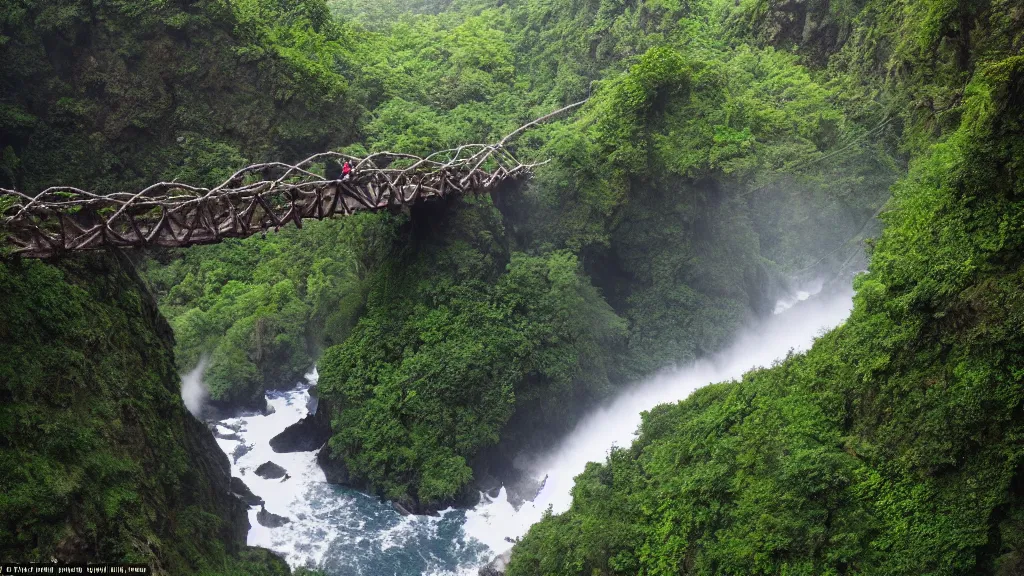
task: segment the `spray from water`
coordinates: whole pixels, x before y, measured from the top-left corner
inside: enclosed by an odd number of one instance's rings
[[[612,446],[629,446],[641,421],[641,413],[661,404],[685,399],[696,389],[711,383],[734,380],[753,368],[769,366],[789,353],[807,349],[820,334],[842,323],[851,310],[852,292],[848,289],[836,293],[812,295],[811,291],[820,288],[820,282],[780,304],[777,314],[744,330],[727,349],[713,356],[659,375],[626,390],[611,403],[591,413],[551,452],[532,458],[525,468],[539,478],[547,477],[544,488],[535,500],[516,511],[508,502],[504,490],[492,501],[484,503],[467,513],[466,533],[498,551],[510,548],[509,540],[523,535],[531,525],[538,521],[549,505],[555,513],[565,512],[570,504],[574,477],[583,471],[588,461],[603,462]]]
[[[209,358],[205,356],[200,359],[197,366],[192,370],[182,377],[182,382],[181,395],[186,407],[193,416],[199,418],[208,396],[208,391],[202,380],[209,362]]]
[[[250,531],[247,544],[267,547],[286,558],[291,566],[321,567],[328,574],[413,574],[476,576],[479,566],[511,547],[509,540],[523,535],[550,505],[556,513],[568,508],[572,483],[588,461],[603,461],[611,445],[627,446],[632,440],[642,412],[660,403],[679,401],[707,383],[736,379],[755,366],[767,366],[792,350],[806,349],[818,334],[842,322],[850,310],[851,292],[814,295],[819,285],[809,285],[785,300],[768,320],[749,327],[726,350],[712,358],[684,366],[631,387],[607,406],[594,411],[551,452],[524,459],[523,468],[548,481],[536,500],[514,510],[503,489],[497,498],[485,501],[472,510],[443,510],[439,517],[402,516],[377,498],[326,483],[314,452],[275,453],[269,444],[270,439],[308,413],[307,385],[288,392],[270,392],[266,399],[275,412],[223,419],[218,443],[232,461],[232,474],[243,480],[254,493],[265,500],[265,509],[290,520],[285,526],[269,527],[259,524],[259,506],[249,508]],[[290,476],[285,479],[265,479],[253,474],[255,467],[269,460],[285,468]],[[186,389],[201,390],[202,364],[186,377]],[[313,384],[317,375],[306,376]]]

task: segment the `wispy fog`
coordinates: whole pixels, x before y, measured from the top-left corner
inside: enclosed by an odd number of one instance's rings
[[[629,446],[641,421],[640,414],[659,404],[678,401],[687,397],[696,389],[711,383],[733,380],[755,367],[765,367],[786,356],[790,350],[799,351],[807,349],[818,335],[842,323],[851,310],[852,292],[848,290],[813,296],[809,293],[819,288],[822,283],[817,283],[779,303],[776,314],[742,331],[728,348],[711,357],[659,375],[630,388],[608,405],[591,412],[552,452],[517,463],[540,478],[546,476],[546,484],[536,500],[515,511],[507,501],[504,491],[493,502],[482,504],[467,514],[466,532],[498,551],[510,546],[504,538],[522,536],[550,505],[556,514],[565,511],[571,503],[570,491],[574,477],[583,471],[588,461],[604,461],[611,446]]]
[[[182,382],[181,395],[186,407],[195,417],[199,418],[208,397],[208,391],[203,381],[204,374],[209,362],[209,358],[204,356],[195,368],[182,377]]]

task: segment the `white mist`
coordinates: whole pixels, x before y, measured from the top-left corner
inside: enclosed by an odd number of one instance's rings
[[[330,574],[414,574],[475,576],[481,565],[512,546],[507,540],[524,535],[549,506],[557,513],[568,509],[573,481],[589,461],[603,461],[612,445],[627,446],[633,439],[642,413],[659,404],[684,399],[696,389],[710,383],[735,379],[756,366],[767,366],[791,352],[808,348],[816,336],[844,321],[851,307],[851,293],[811,296],[817,287],[811,286],[779,303],[776,314],[742,331],[728,348],[712,357],[660,375],[628,388],[605,407],[594,410],[550,452],[526,460],[523,468],[548,481],[535,502],[527,502],[517,511],[508,503],[504,490],[492,501],[486,499],[473,510],[444,510],[439,517],[402,516],[376,498],[327,484],[312,452],[275,454],[268,444],[271,438],[307,414],[307,385],[287,392],[267,394],[274,412],[228,419],[220,422],[222,437],[216,440],[232,462],[232,474],[242,479],[254,493],[266,500],[266,509],[291,521],[284,526],[270,529],[257,523],[259,507],[249,508],[250,530],[247,543],[267,547],[283,556],[292,567],[304,566],[319,567]],[[201,390],[203,364],[184,378],[183,395],[190,407],[202,406],[201,394],[185,394]],[[265,480],[252,473],[255,467],[269,460],[285,467],[290,478]],[[306,376],[311,383],[316,381],[316,373]]]
[[[186,407],[193,416],[200,418],[202,411],[208,397],[208,391],[202,380],[209,362],[208,357],[204,356],[195,368],[182,377],[181,395]]]
[[[483,542],[498,553],[512,547],[508,540],[524,535],[531,525],[537,522],[549,505],[555,514],[567,510],[571,502],[570,490],[575,476],[581,473],[589,461],[603,462],[612,446],[629,446],[642,419],[640,414],[660,404],[683,400],[696,389],[709,384],[737,379],[752,368],[769,366],[792,351],[807,350],[817,336],[842,323],[851,311],[852,291],[846,291],[811,298],[809,293],[802,292],[780,303],[776,314],[742,331],[729,347],[717,354],[684,367],[666,372],[630,388],[608,405],[588,414],[567,437],[550,453],[535,458],[525,467],[538,478],[548,477],[545,486],[535,501],[525,503],[517,512],[507,501],[504,489],[494,501],[484,503],[467,513],[466,534]]]

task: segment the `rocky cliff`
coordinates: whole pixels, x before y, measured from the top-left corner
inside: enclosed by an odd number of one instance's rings
[[[248,525],[245,506],[230,493],[230,465],[207,428],[188,413],[180,398],[180,382],[173,359],[173,334],[129,262],[118,253],[73,258],[56,264],[15,260],[0,263],[0,460],[0,561],[137,562],[149,564],[157,574],[288,574],[288,566],[265,550],[245,547]]]

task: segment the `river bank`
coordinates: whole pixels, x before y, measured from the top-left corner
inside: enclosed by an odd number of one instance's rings
[[[804,290],[779,303],[776,314],[743,331],[726,350],[707,359],[672,370],[627,389],[612,402],[590,414],[549,453],[516,460],[516,466],[545,485],[534,502],[511,502],[505,488],[481,496],[480,504],[470,509],[445,509],[436,516],[404,515],[389,503],[351,489],[329,484],[316,461],[316,451],[277,453],[271,447],[271,439],[307,415],[311,404],[309,390],[318,377],[314,371],[292,390],[267,392],[268,412],[224,419],[216,422],[217,443],[231,461],[232,475],[242,480],[261,504],[250,506],[248,544],[269,548],[285,558],[292,567],[320,568],[330,575],[357,573],[376,574],[474,574],[492,558],[504,552],[540,518],[549,505],[557,513],[567,509],[572,479],[590,461],[602,461],[610,446],[630,443],[642,412],[658,404],[683,399],[695,389],[709,383],[736,378],[753,367],[766,366],[793,350],[805,349],[821,331],[841,323],[851,307],[849,290],[814,296]],[[270,461],[285,472],[264,479],[255,470]]]

